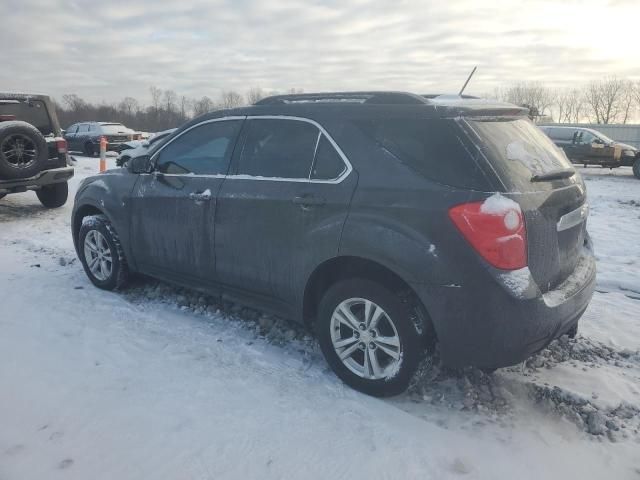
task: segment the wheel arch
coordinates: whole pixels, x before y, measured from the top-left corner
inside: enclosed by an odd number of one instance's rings
[[[78,238],[83,219],[88,216],[95,215],[103,215],[109,219],[108,215],[104,211],[104,210],[90,203],[86,203],[78,207],[74,210],[71,223],[73,240],[76,251],[79,256],[78,243]]]
[[[404,296],[422,310],[424,314],[425,328],[435,332],[428,310],[409,283],[390,267],[379,262],[364,257],[348,255],[350,256],[339,256],[329,259],[318,265],[310,275],[305,285],[302,304],[302,318],[307,327],[313,329],[317,309],[323,295],[330,286],[341,280],[352,278],[366,278],[378,282],[395,292]]]

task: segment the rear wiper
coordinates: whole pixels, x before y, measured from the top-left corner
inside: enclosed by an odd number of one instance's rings
[[[575,174],[575,170],[572,168],[565,168],[551,171],[546,173],[531,176],[531,182],[551,181],[552,180],[570,178]]]

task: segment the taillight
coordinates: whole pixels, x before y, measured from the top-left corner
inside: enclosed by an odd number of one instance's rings
[[[56,141],[56,145],[58,154],[66,154],[67,152],[67,142],[65,139],[61,138],[57,138]]]
[[[497,268],[505,270],[515,270],[527,266],[527,244],[525,224],[520,206],[515,202],[499,195],[495,195],[484,201],[463,204],[450,208],[449,217],[467,240],[474,248],[488,263]]]

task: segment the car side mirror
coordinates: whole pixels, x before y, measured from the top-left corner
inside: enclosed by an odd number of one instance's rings
[[[598,138],[597,138],[595,139],[594,139],[592,143],[595,144],[601,145],[605,143],[604,142],[602,139]]]
[[[153,170],[153,166],[150,155],[142,155],[133,158],[128,161],[129,172],[136,174],[149,173]]]

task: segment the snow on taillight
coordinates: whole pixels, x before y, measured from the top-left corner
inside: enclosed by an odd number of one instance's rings
[[[516,270],[527,266],[527,242],[524,218],[520,206],[515,202],[498,194],[496,194],[484,201],[467,203],[452,207],[449,211],[450,218],[466,239],[481,256],[491,265],[502,270]]]
[[[66,154],[67,152],[67,142],[65,139],[61,138],[56,138],[56,145],[58,154]]]

